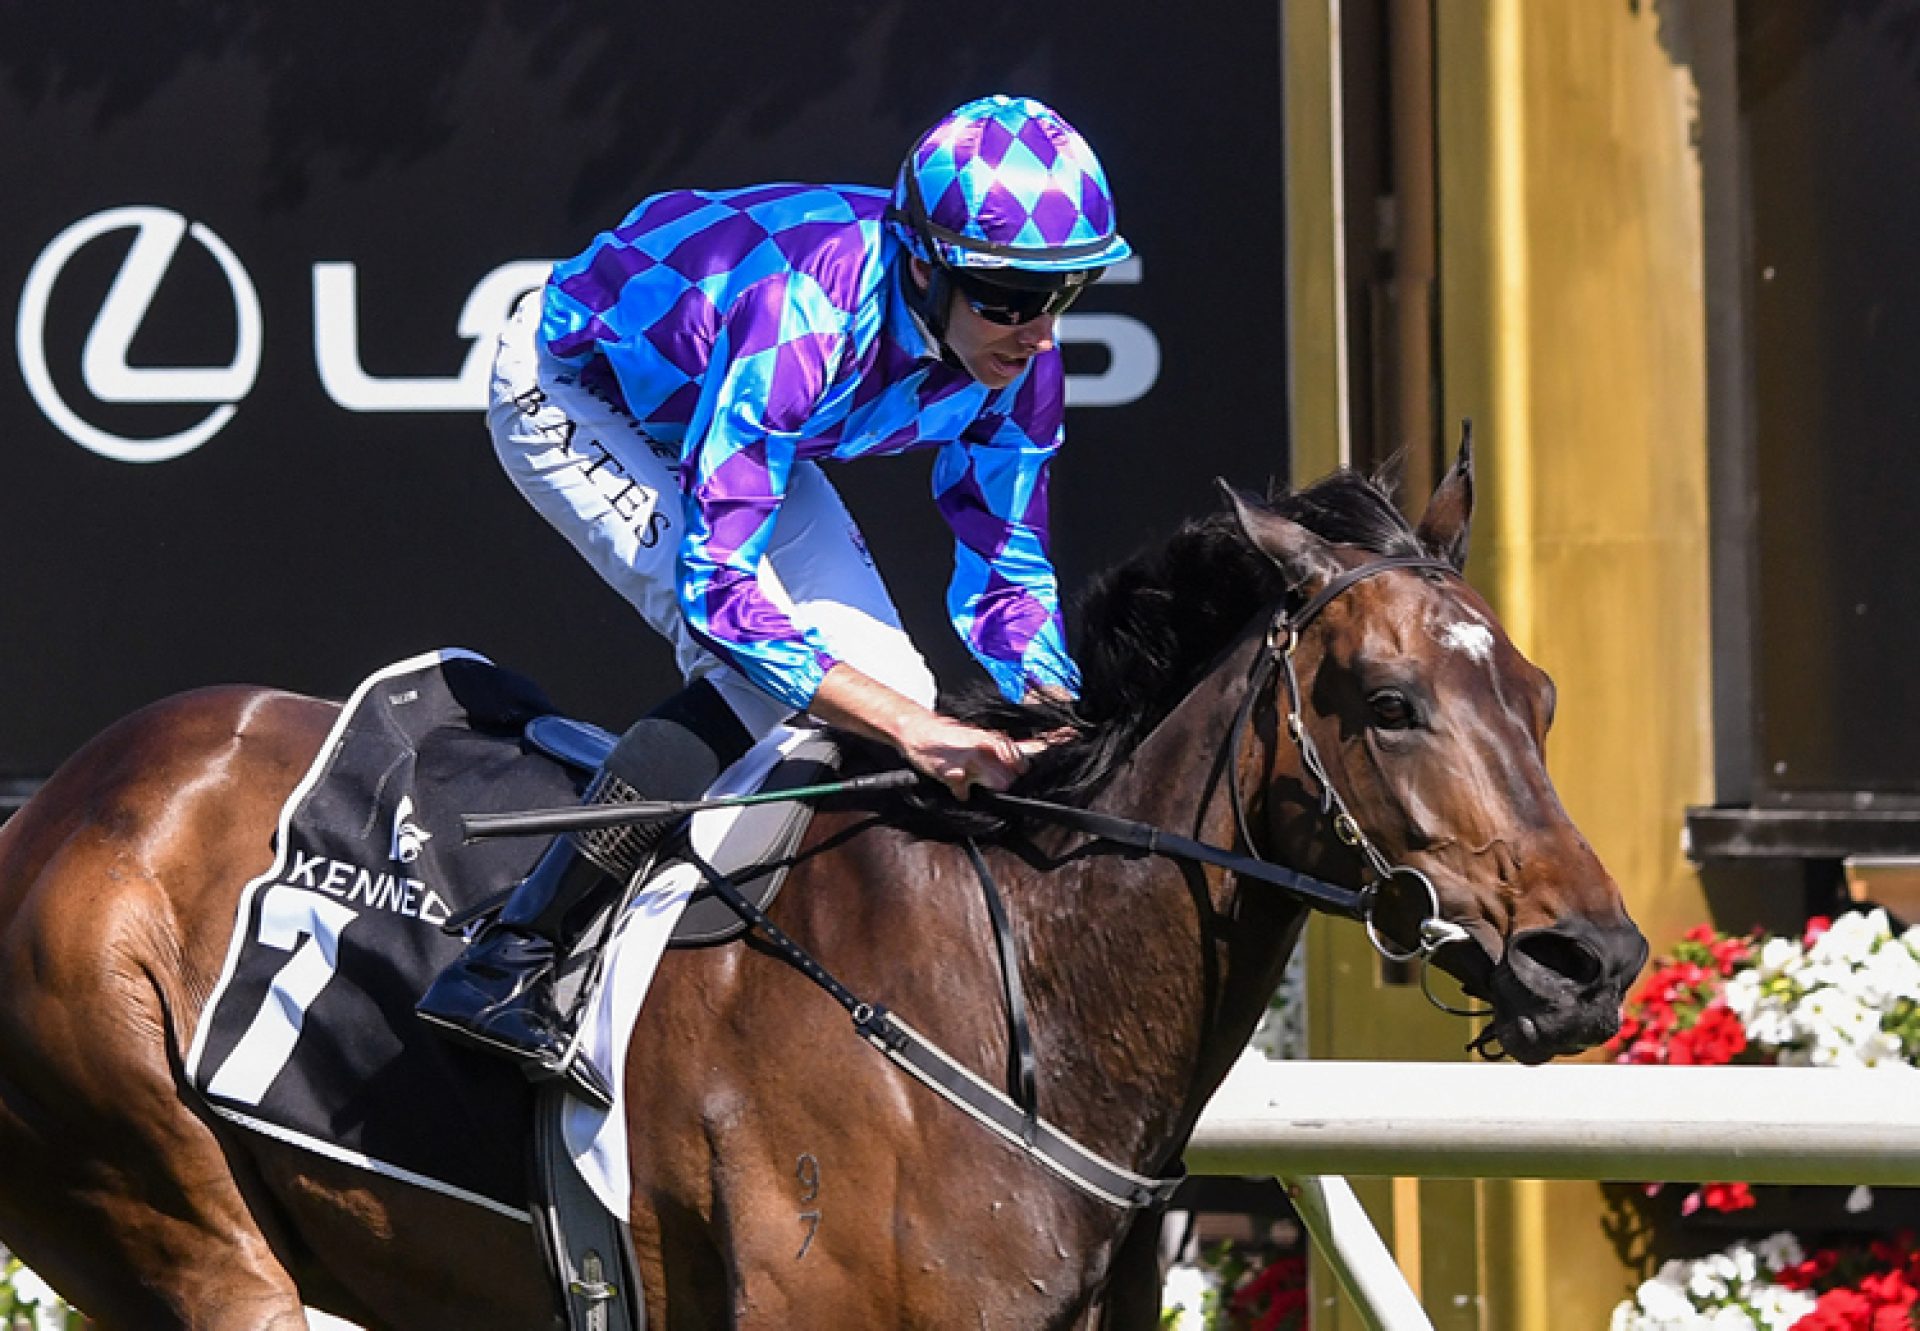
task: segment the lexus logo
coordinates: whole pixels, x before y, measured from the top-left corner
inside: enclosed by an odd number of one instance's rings
[[[100,455],[122,462],[149,463],[175,459],[204,443],[228,422],[255,382],[262,354],[261,306],[250,277],[226,243],[210,229],[161,207],[127,206],[89,216],[60,233],[41,254],[28,274],[18,313],[16,339],[21,369],[30,394],[51,422],[76,443]],[[103,430],[79,416],[60,395],[48,368],[45,343],[47,309],[58,277],[75,254],[97,238],[126,229],[136,230],[134,241],[85,339],[81,370],[86,387],[102,403],[205,403],[213,409],[193,427],[159,439],[130,439]],[[215,258],[228,283],[233,302],[238,341],[231,364],[221,367],[132,367],[127,360],[128,349],[181,242],[188,233]]]
[[[99,212],[64,229],[45,247],[30,269],[19,304],[16,344],[26,388],[49,421],[74,442],[109,459],[132,463],[166,462],[196,449],[225,427],[255,383],[262,359],[262,311],[252,279],[228,245],[210,229],[163,207],[135,205]],[[350,412],[459,412],[485,409],[493,346],[492,333],[504,324],[519,296],[544,284],[552,266],[550,261],[511,260],[488,271],[471,288],[458,316],[457,334],[470,345],[456,375],[374,376],[363,367],[361,353],[358,265],[350,261],[324,261],[311,264],[313,360],[320,386],[334,404]],[[81,350],[81,379],[97,402],[109,404],[202,404],[209,410],[195,426],[160,438],[127,438],[84,419],[62,396],[49,370],[46,342],[48,310],[62,274],[77,253],[97,239],[126,229],[136,232],[132,244],[94,319]],[[127,354],[184,239],[189,236],[215,259],[230,289],[237,332],[232,362],[224,366],[131,366]],[[1077,311],[1060,318],[1058,339],[1104,350],[1106,367],[1099,372],[1066,375],[1066,404],[1071,407],[1117,406],[1136,401],[1152,388],[1160,371],[1160,347],[1148,325],[1128,315]],[[1135,257],[1106,271],[1103,286],[1132,285],[1142,281],[1140,263]]]

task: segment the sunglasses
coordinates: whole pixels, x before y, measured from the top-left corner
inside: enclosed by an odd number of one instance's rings
[[[1069,286],[1046,289],[1015,288],[994,283],[949,269],[953,287],[974,313],[986,321],[1003,326],[1017,326],[1046,315],[1057,315],[1065,311],[1091,283],[1085,281]]]

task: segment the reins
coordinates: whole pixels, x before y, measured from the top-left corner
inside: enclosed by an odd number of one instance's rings
[[[986,806],[1071,828],[1093,838],[1171,859],[1203,864],[1281,889],[1314,909],[1361,921],[1376,952],[1392,961],[1422,960],[1422,990],[1432,1003],[1452,1013],[1427,984],[1428,969],[1438,949],[1469,938],[1463,927],[1441,918],[1437,892],[1422,871],[1389,862],[1363,830],[1335,786],[1304,721],[1294,655],[1302,631],[1338,596],[1371,577],[1394,570],[1458,575],[1450,564],[1423,556],[1393,556],[1370,561],[1337,574],[1296,612],[1276,609],[1227,732],[1228,764],[1236,765],[1252,711],[1278,671],[1287,694],[1286,730],[1300,754],[1303,776],[1318,786],[1321,811],[1342,843],[1360,852],[1369,877],[1359,888],[1349,888],[1260,858],[1237,779],[1227,781],[1237,837],[1248,853],[1228,850],[1147,823],[1032,797],[976,789],[973,799]],[[1002,895],[985,858],[971,837],[963,842],[983,892],[1002,974],[1008,1019],[1010,1095],[980,1078],[883,1006],[860,999],[739,891],[733,879],[695,858],[711,889],[775,950],[847,1011],[858,1034],[911,1075],[1037,1162],[1088,1194],[1125,1209],[1163,1206],[1180,1178],[1146,1178],[1097,1155],[1040,1117],[1036,1064],[1016,950]],[[914,773],[897,771],[754,796],[472,816],[462,820],[468,838],[531,834],[654,820],[708,809],[897,789],[918,782]],[[1374,918],[1399,882],[1418,891],[1417,944],[1404,950],[1393,947]]]
[[[1302,631],[1332,602],[1355,585],[1381,573],[1401,569],[1458,576],[1450,564],[1422,556],[1394,556],[1371,561],[1339,573],[1296,612],[1276,609],[1227,732],[1229,761],[1237,759],[1252,711],[1278,671],[1284,679],[1287,697],[1286,729],[1301,757],[1303,774],[1319,787],[1322,816],[1329,817],[1336,837],[1362,855],[1370,876],[1359,888],[1349,888],[1262,859],[1255,848],[1239,782],[1227,782],[1238,840],[1249,853],[1230,851],[1144,823],[1059,803],[989,791],[975,791],[975,800],[1079,830],[1098,838],[1169,858],[1210,865],[1281,889],[1317,909],[1363,922],[1375,951],[1390,961],[1428,960],[1442,947],[1468,939],[1465,929],[1440,917],[1437,893],[1428,877],[1414,867],[1390,864],[1360,826],[1330,778],[1302,715],[1300,686],[1293,658]],[[1374,916],[1397,882],[1407,883],[1420,893],[1418,941],[1409,949],[1395,949],[1380,929]],[[1429,1000],[1445,1007],[1423,982]]]

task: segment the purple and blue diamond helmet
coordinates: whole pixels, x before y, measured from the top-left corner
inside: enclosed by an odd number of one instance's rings
[[[911,254],[942,269],[1014,286],[1077,286],[1133,252],[1116,230],[1115,210],[1104,172],[1087,141],[1054,111],[1034,99],[995,95],[970,102],[947,115],[922,136],[899,169],[888,223]]]

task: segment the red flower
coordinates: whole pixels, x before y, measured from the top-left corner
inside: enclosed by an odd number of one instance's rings
[[[1229,1296],[1227,1310],[1232,1326],[1250,1331],[1284,1331],[1288,1328],[1304,1326],[1307,1306],[1307,1265],[1304,1256],[1281,1256],[1258,1271]]]
[[[1783,1268],[1776,1277],[1777,1282],[1790,1289],[1799,1290],[1810,1290],[1816,1283],[1832,1273],[1839,1261],[1839,1254],[1833,1249],[1820,1249],[1800,1262]]]
[[[1721,937],[1708,924],[1694,927],[1675,948],[1674,955],[1658,960],[1622,1010],[1621,1027],[1606,1047],[1618,1063],[1722,1064],[1731,1061],[1748,1047],[1743,1027],[1718,1001],[1726,979],[1750,961],[1759,935],[1741,938]]]
[[[1723,978],[1730,977],[1739,966],[1751,959],[1754,949],[1754,939],[1726,937],[1711,945],[1710,950],[1719,973]]]
[[[1715,1212],[1729,1213],[1755,1207],[1757,1203],[1749,1185],[1742,1182],[1727,1183],[1708,1183],[1701,1189],[1706,1208]]]
[[[1820,1295],[1813,1310],[1794,1324],[1793,1331],[1873,1331],[1871,1320],[1873,1309],[1869,1300],[1853,1289],[1840,1288]]]
[[[1702,1011],[1694,1026],[1674,1035],[1670,1042],[1667,1061],[1674,1064],[1693,1065],[1718,1065],[1728,1063],[1748,1046],[1744,1026],[1732,1012],[1717,1001]]]

